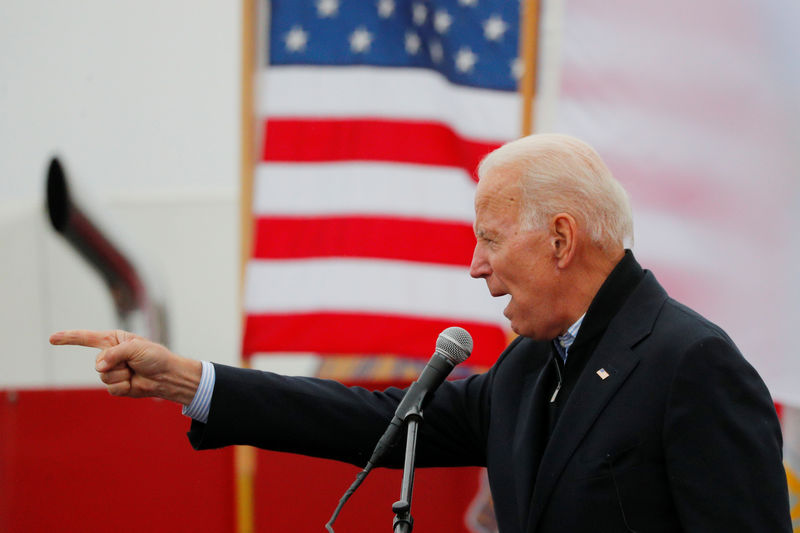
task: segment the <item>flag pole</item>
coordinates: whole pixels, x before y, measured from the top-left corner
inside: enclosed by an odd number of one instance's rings
[[[240,277],[239,308],[244,318],[244,286],[246,266],[250,258],[253,238],[253,227],[252,212],[256,141],[255,135],[256,131],[254,97],[254,82],[256,62],[256,48],[257,0],[242,0],[241,9],[242,30],[241,49],[240,159]],[[256,449],[246,446],[236,446],[234,450],[235,466],[235,494],[236,528],[237,533],[254,533],[254,481],[256,465]],[[248,361],[242,358],[241,366],[246,368],[250,366]]]
[[[540,0],[524,0],[520,22],[520,50],[519,55],[523,68],[518,87],[522,102],[521,135],[526,136],[533,133],[533,124],[534,106],[536,97],[537,75],[539,15],[540,7]]]

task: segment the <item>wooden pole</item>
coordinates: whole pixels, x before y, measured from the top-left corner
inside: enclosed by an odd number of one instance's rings
[[[242,0],[241,9],[242,31],[241,50],[240,163],[240,308],[244,316],[244,284],[246,267],[251,255],[253,235],[252,205],[253,201],[253,186],[256,158],[256,120],[254,91],[256,62],[256,43],[257,7],[256,0]],[[234,451],[236,484],[235,490],[236,528],[237,533],[254,533],[254,481],[256,465],[256,449],[245,446],[236,446]],[[242,360],[242,367],[249,367],[249,361]]]
[[[240,117],[241,140],[240,149],[240,225],[241,244],[240,251],[240,294],[243,295],[245,270],[251,254],[253,221],[252,216],[252,205],[254,172],[256,160],[255,155],[256,148],[255,143],[256,121],[255,112],[254,84],[256,61],[255,39],[256,9],[256,0],[242,0],[241,96]]]
[[[525,0],[522,9],[522,15],[520,19],[520,50],[519,55],[523,67],[523,71],[519,81],[518,88],[522,102],[521,136],[526,136],[533,133],[534,106],[536,97],[537,75],[539,12],[539,0]]]

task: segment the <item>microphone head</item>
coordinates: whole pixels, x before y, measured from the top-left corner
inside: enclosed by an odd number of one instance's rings
[[[473,348],[473,341],[469,333],[464,329],[460,327],[449,327],[440,333],[436,343],[436,351],[443,355],[455,365],[465,361],[470,355]]]

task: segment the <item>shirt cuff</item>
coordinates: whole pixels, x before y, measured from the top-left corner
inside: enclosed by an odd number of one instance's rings
[[[187,406],[183,406],[182,410],[182,414],[191,418],[199,422],[206,423],[208,418],[215,381],[215,370],[212,363],[205,361],[201,361],[202,369],[200,384],[191,403]]]

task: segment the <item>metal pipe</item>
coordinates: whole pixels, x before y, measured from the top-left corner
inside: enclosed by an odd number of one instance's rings
[[[157,300],[134,261],[103,229],[96,216],[90,217],[82,206],[73,198],[64,167],[55,156],[48,167],[46,182],[46,195],[48,212],[53,228],[88,262],[104,281],[110,291],[117,315],[122,327],[144,335],[158,342],[168,343],[166,312],[163,302]]]

